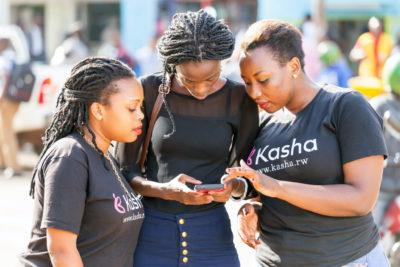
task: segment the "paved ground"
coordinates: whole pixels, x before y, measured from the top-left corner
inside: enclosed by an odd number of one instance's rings
[[[9,267],[17,266],[17,255],[25,248],[29,236],[32,219],[33,201],[28,195],[31,172],[29,170],[36,163],[36,156],[29,153],[23,153],[19,156],[20,162],[23,162],[27,170],[22,177],[10,179],[6,179],[0,175],[0,266]],[[237,247],[241,262],[241,266],[248,267],[253,267],[257,266],[254,260],[254,252],[240,241],[235,234],[235,243]],[[233,231],[236,233],[236,212],[241,203],[234,203],[230,202],[226,205],[231,218]]]

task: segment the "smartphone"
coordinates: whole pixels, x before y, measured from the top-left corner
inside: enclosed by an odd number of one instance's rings
[[[213,192],[219,192],[224,190],[225,186],[224,184],[201,184],[199,185],[195,185],[194,188],[195,191],[204,193]]]

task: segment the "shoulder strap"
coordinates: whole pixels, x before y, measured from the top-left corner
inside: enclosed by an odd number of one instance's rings
[[[139,163],[140,165],[141,170],[144,170],[144,165],[147,157],[148,149],[152,134],[155,122],[162,105],[162,97],[160,93],[159,93],[153,107],[149,124],[146,134],[145,140],[142,147],[140,159]]]

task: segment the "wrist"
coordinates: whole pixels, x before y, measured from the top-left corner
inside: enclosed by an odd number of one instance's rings
[[[284,188],[284,182],[276,179],[271,178],[273,182],[272,184],[274,195],[273,197],[276,198],[283,199],[284,195],[285,197]]]

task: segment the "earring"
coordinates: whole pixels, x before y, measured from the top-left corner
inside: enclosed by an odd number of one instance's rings
[[[297,74],[293,74],[292,76],[295,80],[297,78]]]
[[[104,119],[103,118],[101,115],[96,119],[100,120]]]

